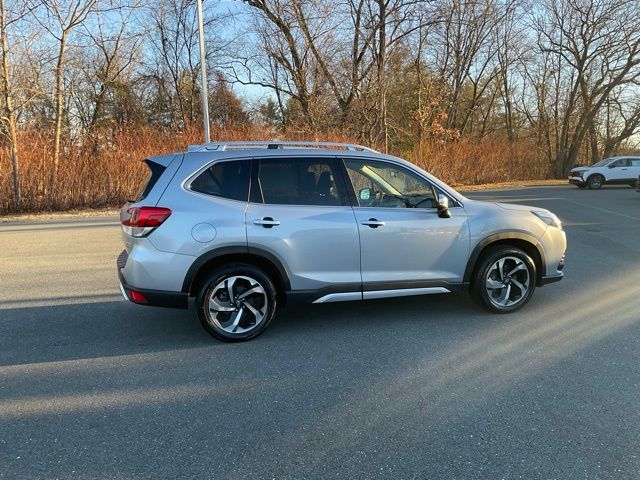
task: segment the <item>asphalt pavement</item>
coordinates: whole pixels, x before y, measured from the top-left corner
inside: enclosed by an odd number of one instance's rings
[[[469,193],[470,198],[526,204],[552,209],[563,220],[569,243],[565,280],[537,290],[530,304],[517,314],[498,316],[481,311],[464,293],[360,302],[287,307],[260,338],[239,345],[217,342],[201,329],[194,312],[136,306],[121,299],[114,262],[121,248],[118,219],[109,217],[0,224],[0,479],[65,478],[81,479],[180,478],[225,479],[639,479],[640,471],[640,194],[625,186],[591,191],[563,186]]]

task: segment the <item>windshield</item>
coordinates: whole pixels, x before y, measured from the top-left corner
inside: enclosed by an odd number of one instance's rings
[[[604,159],[592,165],[594,167],[600,167],[605,166],[613,160],[614,159]]]

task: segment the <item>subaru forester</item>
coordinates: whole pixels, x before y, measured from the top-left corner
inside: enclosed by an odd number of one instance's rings
[[[558,217],[542,208],[470,200],[410,162],[358,145],[308,142],[220,142],[191,147],[185,152],[147,158],[148,178],[136,199],[122,208],[121,219],[125,248],[117,260],[121,291],[127,300],[142,305],[186,308],[193,297],[200,322],[211,335],[225,341],[246,341],[264,332],[281,306],[296,302],[321,303],[468,291],[480,305],[495,313],[511,313],[526,305],[536,288],[562,279],[567,238]]]

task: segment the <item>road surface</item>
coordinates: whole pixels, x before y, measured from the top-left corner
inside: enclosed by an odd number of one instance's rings
[[[143,478],[280,479],[332,478],[361,479],[640,479],[640,195],[628,187],[589,191],[563,186],[469,193],[472,198],[528,204],[551,209],[563,219],[569,242],[565,280],[537,290],[530,304],[519,313],[502,317],[485,313],[462,294],[292,307],[286,309],[259,339],[238,345],[216,342],[201,329],[194,312],[143,307],[124,302],[118,291],[114,260],[121,249],[117,219],[109,217],[0,225],[0,479],[44,478],[115,479]]]

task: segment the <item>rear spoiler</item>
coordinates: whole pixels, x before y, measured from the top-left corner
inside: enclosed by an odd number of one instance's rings
[[[167,167],[177,155],[183,155],[181,154],[177,154],[173,153],[173,154],[162,155],[149,157],[144,161],[148,161]]]

